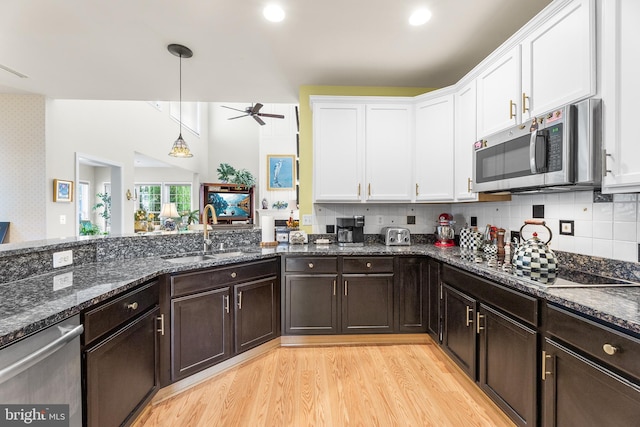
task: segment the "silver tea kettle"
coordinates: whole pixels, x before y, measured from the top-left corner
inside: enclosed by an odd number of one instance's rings
[[[556,257],[554,253],[548,246],[552,236],[552,231],[546,224],[544,220],[536,219],[530,219],[525,221],[524,225],[520,228],[520,239],[524,242],[514,251],[513,260],[516,274],[520,276],[525,276],[535,281],[545,284],[552,284],[556,278],[558,266]],[[540,225],[546,228],[549,233],[549,240],[543,242],[537,237],[537,233],[534,232],[531,238],[525,241],[522,236],[523,229],[528,225]]]

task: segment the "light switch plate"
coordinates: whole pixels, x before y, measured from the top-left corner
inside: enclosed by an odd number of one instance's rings
[[[60,274],[53,277],[53,291],[57,291],[71,286],[73,285],[73,272],[69,272]]]
[[[53,254],[53,268],[56,268],[71,265],[73,262],[73,254],[72,250],[57,252]]]
[[[302,215],[302,225],[309,226],[313,225],[313,215],[305,214],[307,215]]]

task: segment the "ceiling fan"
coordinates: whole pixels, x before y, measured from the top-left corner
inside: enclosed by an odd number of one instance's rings
[[[242,110],[226,106],[221,107],[229,109],[242,112],[246,114],[234,117],[227,119],[230,120],[250,116],[254,118],[261,126],[266,124],[260,117],[276,118],[283,119],[285,115],[276,114],[260,113],[259,111],[264,105],[260,103],[256,103],[256,104],[245,108],[245,110]]]

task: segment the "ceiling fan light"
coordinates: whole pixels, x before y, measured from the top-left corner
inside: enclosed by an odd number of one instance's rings
[[[285,12],[280,6],[276,5],[267,5],[263,10],[263,14],[266,19],[271,22],[281,22],[285,17]]]
[[[419,26],[424,24],[431,19],[432,13],[427,9],[420,9],[413,12],[409,18],[409,24],[413,26]]]
[[[171,151],[169,152],[169,156],[181,158],[189,158],[194,156],[190,151],[188,146],[186,142],[183,138],[181,134],[179,136],[173,144]]]

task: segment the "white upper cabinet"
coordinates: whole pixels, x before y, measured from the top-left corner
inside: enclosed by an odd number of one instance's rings
[[[472,201],[477,200],[477,193],[472,192],[473,144],[477,140],[476,127],[476,81],[472,79],[469,83],[459,88],[455,95],[455,133],[454,156],[454,180],[455,197],[456,201]]]
[[[519,101],[521,90],[520,67],[520,46],[516,46],[508,52],[489,64],[477,78],[477,134],[481,137],[486,136],[515,124],[519,123],[520,117],[518,113],[519,109]]]
[[[439,92],[435,97],[427,96],[429,99],[416,104],[415,133],[415,201],[453,201],[454,197],[454,105],[454,94]]]
[[[517,44],[482,65],[477,78],[477,136],[481,138],[563,105],[596,94],[595,57],[595,0],[556,0],[523,30],[524,35]]]
[[[636,113],[640,96],[640,2],[636,0],[602,0],[602,51],[600,67],[602,78],[602,96],[604,107],[604,128],[603,143],[605,152],[606,170],[603,181],[603,192],[640,192],[640,144],[638,140],[637,118]]]
[[[410,104],[385,104],[377,105],[366,105],[366,129],[365,146],[366,158],[365,162],[366,180],[366,201],[403,201],[408,202],[412,200],[412,188],[411,184],[412,172],[412,141],[413,109]]]
[[[362,193],[364,164],[365,108],[363,104],[323,103],[313,103],[313,147],[314,157],[313,178],[314,200],[320,202],[326,201],[337,202],[356,202],[362,200]]]
[[[596,56],[595,42],[596,38],[595,23],[595,9],[594,0],[573,0],[547,20],[522,41],[522,97],[519,101],[521,113],[525,119],[550,111],[560,106],[596,94],[596,79],[595,74]]]

